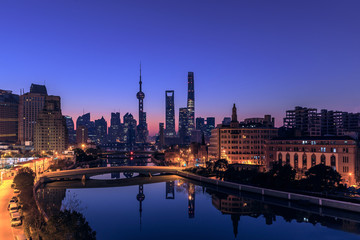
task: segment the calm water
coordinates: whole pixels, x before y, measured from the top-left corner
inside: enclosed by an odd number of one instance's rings
[[[132,178],[126,178],[124,174],[114,173],[95,177],[83,186],[78,182],[60,182],[49,184],[44,189],[39,191],[39,197],[50,214],[52,208],[71,208],[81,212],[86,218],[93,230],[97,231],[97,239],[239,239],[360,239],[360,216],[330,210],[326,215],[336,215],[337,217],[322,216],[315,214],[319,209],[303,206],[304,211],[295,210],[287,207],[287,203],[280,202],[275,205],[256,200],[260,196],[237,196],[220,189],[216,190],[198,185],[185,179],[174,176],[155,176],[151,178],[152,183],[146,184],[143,177],[134,174]]]

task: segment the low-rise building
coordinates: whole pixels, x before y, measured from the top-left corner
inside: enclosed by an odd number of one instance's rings
[[[267,168],[270,169],[274,163],[289,164],[297,171],[297,177],[299,178],[304,177],[307,170],[312,167],[319,164],[324,164],[331,167],[342,175],[343,183],[350,185],[354,185],[358,181],[359,175],[359,162],[357,142],[353,138],[345,136],[321,136],[317,137],[303,137],[281,138],[275,138],[266,142],[266,150]]]

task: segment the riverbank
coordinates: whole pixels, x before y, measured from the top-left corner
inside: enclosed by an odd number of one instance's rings
[[[275,190],[236,183],[215,179],[213,179],[206,177],[183,171],[178,171],[177,175],[190,179],[209,184],[214,185],[218,187],[222,187],[232,189],[240,192],[243,191],[257,194],[265,196],[269,196],[287,200],[292,201],[298,202],[302,204],[316,205],[316,206],[333,208],[348,211],[360,213],[360,204],[342,201],[325,198],[312,196],[301,194]]]

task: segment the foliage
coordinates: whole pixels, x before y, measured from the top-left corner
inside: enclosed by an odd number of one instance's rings
[[[70,240],[75,239],[73,240],[80,239],[88,239],[86,240],[96,239],[96,232],[92,230],[88,223],[82,214],[78,212],[74,211],[64,210],[66,211],[60,211],[58,215],[51,217],[47,223],[47,225],[42,234],[42,238],[46,240],[61,240],[65,239]]]
[[[314,166],[308,170],[305,174],[306,178],[303,182],[303,184],[307,186],[308,190],[319,191],[330,191],[335,189],[336,187],[340,185],[341,177],[341,175],[335,170],[331,167],[323,165],[325,164],[320,164]]]
[[[13,181],[16,185],[16,187],[20,189],[21,190],[29,186],[33,186],[35,177],[35,174],[31,168],[26,167],[24,168],[20,168],[17,173]]]

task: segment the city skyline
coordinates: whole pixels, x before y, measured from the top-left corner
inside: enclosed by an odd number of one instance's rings
[[[165,90],[171,89],[175,91],[175,102],[176,130],[178,125],[178,108],[185,106],[187,97],[186,73],[192,70],[196,75],[196,111],[195,118],[213,116],[219,124],[225,116],[231,116],[227,106],[237,103],[239,120],[249,117],[259,117],[269,113],[275,117],[277,126],[281,126],[286,110],[298,106],[354,112],[360,112],[358,89],[360,73],[358,67],[360,60],[360,34],[357,28],[360,22],[358,11],[360,2],[349,1],[345,4],[332,1],[306,1],[296,2],[278,1],[270,4],[266,1],[250,2],[241,2],[230,1],[227,5],[214,2],[196,2],[177,3],[136,1],[129,3],[109,2],[100,6],[91,1],[86,4],[69,2],[61,3],[41,1],[37,4],[21,2],[0,2],[0,30],[8,34],[0,40],[0,77],[3,89],[19,94],[19,88],[27,90],[32,83],[45,84],[49,92],[62,98],[63,114],[71,116],[74,120],[84,112],[90,112],[93,120],[104,117],[109,124],[111,112],[119,112],[123,116],[130,111],[138,121],[138,101],[134,96],[138,90],[138,62],[142,61],[143,88],[146,95],[144,106],[146,110],[150,134],[158,133],[158,122],[165,122],[165,100],[163,96]]]

